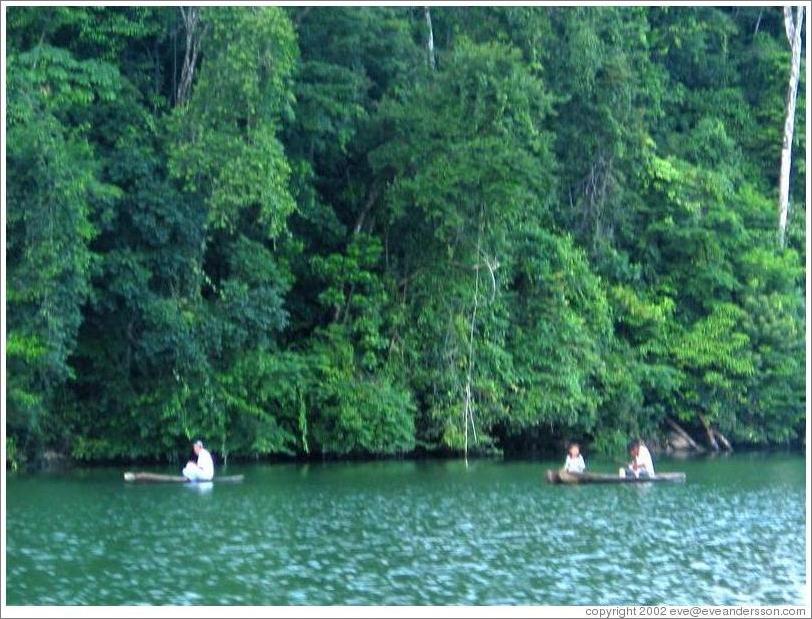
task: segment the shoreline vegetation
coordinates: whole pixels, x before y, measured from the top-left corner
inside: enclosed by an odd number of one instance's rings
[[[465,458],[458,452],[416,451],[402,454],[355,454],[331,455],[327,454],[291,455],[277,454],[232,456],[225,462],[214,453],[217,472],[227,472],[232,466],[310,464],[392,462],[400,461],[409,462],[457,461],[466,462]],[[148,471],[157,470],[168,471],[181,466],[185,457],[182,453],[178,456],[158,459],[106,459],[89,461],[75,459],[66,454],[48,451],[24,463],[18,462],[9,467],[9,472],[29,473],[40,472],[66,472],[78,468],[143,467]],[[805,445],[772,446],[768,447],[750,446],[735,451],[683,450],[662,447],[656,443],[652,443],[650,451],[659,458],[666,458],[669,462],[715,459],[734,455],[763,456],[786,454],[805,455]],[[504,452],[493,450],[489,452],[472,452],[466,460],[474,463],[478,461],[536,461],[547,464],[561,460],[561,450],[547,448],[536,452]],[[597,461],[599,469],[610,469],[609,462],[615,468],[626,461],[619,456],[596,452],[590,455],[590,462]]]
[[[781,7],[9,7],[7,14],[7,464],[22,469],[48,459],[81,462],[172,462],[199,437],[224,461],[297,457],[318,459],[560,452],[567,440],[579,440],[592,454],[621,455],[629,438],[705,453],[801,446],[805,428],[805,62],[802,10],[787,22]]]

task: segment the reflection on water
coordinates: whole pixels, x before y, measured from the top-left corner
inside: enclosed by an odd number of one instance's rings
[[[183,487],[189,489],[189,491],[194,492],[200,495],[207,494],[213,490],[214,486],[214,482],[208,481],[201,482],[197,482],[193,483],[183,484]]]
[[[63,475],[9,476],[7,495],[7,598],[9,604],[447,604],[803,603],[805,578],[805,482],[802,456],[738,456],[727,459],[660,463],[661,470],[685,470],[689,478],[685,484],[561,487],[541,483],[546,463],[475,461],[467,468],[460,462],[398,462],[257,466],[240,468],[247,478],[243,484],[124,484],[118,471],[96,469]]]

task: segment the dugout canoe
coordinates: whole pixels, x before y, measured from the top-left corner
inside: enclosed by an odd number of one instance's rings
[[[207,483],[216,482],[220,483],[224,482],[229,483],[242,482],[244,479],[244,475],[223,476],[217,476],[210,482],[192,482],[182,476],[167,475],[145,472],[124,472],[124,480],[128,482],[159,483]]]
[[[572,473],[561,470],[547,470],[546,475],[548,482],[555,484],[609,484],[632,483],[671,482],[684,482],[686,478],[685,473],[679,472],[673,472],[659,473],[652,477],[620,477],[619,475],[592,473],[587,472],[583,473]]]

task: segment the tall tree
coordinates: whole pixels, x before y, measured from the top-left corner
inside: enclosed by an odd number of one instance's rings
[[[75,348],[84,304],[90,294],[90,280],[95,262],[89,244],[98,233],[94,215],[115,201],[119,194],[118,189],[101,181],[99,160],[87,139],[87,128],[74,125],[94,106],[115,98],[121,84],[116,67],[104,61],[80,60],[66,50],[56,48],[40,40],[29,49],[18,49],[12,40],[8,53],[7,170],[8,241],[7,245],[8,355],[8,398],[10,434],[20,437],[23,450],[29,442],[36,446],[45,436],[59,444],[66,442],[61,427],[53,421],[57,394],[74,375],[69,359]]]
[[[795,7],[795,13],[793,19],[792,7],[784,6],[784,16],[786,35],[790,46],[791,56],[790,74],[786,97],[786,108],[781,155],[781,168],[779,184],[779,244],[782,248],[785,244],[786,230],[789,207],[789,195],[791,164],[791,155],[794,130],[796,102],[801,60],[802,41],[801,37],[805,12],[805,6]]]

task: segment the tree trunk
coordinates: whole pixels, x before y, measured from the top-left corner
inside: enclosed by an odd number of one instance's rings
[[[475,280],[474,301],[470,324],[470,329],[468,347],[468,365],[466,379],[463,414],[464,428],[464,453],[466,464],[468,453],[468,425],[470,421],[475,440],[476,442],[476,433],[473,412],[472,389],[472,383],[474,367],[474,338],[475,328],[478,306],[479,284],[480,278],[480,270],[478,267],[475,271]],[[476,251],[477,260],[481,252],[482,222],[482,209],[480,211]]]
[[[726,451],[732,452],[733,450],[732,446],[728,439],[717,430],[713,428],[713,433],[716,438],[722,445]]]
[[[666,421],[670,427],[690,445],[692,449],[700,452],[705,450],[701,446],[696,443],[684,429],[671,419],[666,419]]]
[[[183,105],[189,97],[200,49],[200,45],[203,35],[203,31],[200,27],[200,7],[179,7],[183,19],[186,39],[185,51],[181,74],[176,93],[176,105]]]
[[[783,248],[786,242],[786,231],[789,203],[789,188],[791,164],[791,152],[794,129],[795,112],[800,65],[801,43],[801,33],[804,16],[804,7],[796,7],[795,21],[793,22],[792,7],[784,7],[784,14],[786,34],[791,48],[791,67],[790,76],[786,99],[786,112],[782,146],[779,188],[779,246]]]
[[[366,201],[359,215],[353,228],[353,237],[357,236],[362,230],[365,219],[375,203],[380,193],[380,189],[376,187],[371,188]]]
[[[709,447],[714,451],[719,451],[719,446],[717,442],[713,432],[710,426],[704,416],[699,415],[700,422],[701,422],[706,434],[708,441]]]
[[[433,31],[429,7],[424,7],[424,12],[427,28],[427,57],[429,66],[431,70],[435,70],[436,66],[435,57]]]

